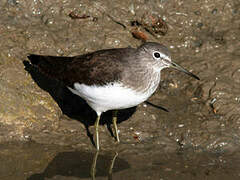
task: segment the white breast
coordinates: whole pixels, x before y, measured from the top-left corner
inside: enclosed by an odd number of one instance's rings
[[[110,84],[103,86],[98,86],[94,85],[90,86],[84,84],[74,83],[74,89],[68,87],[72,92],[73,93],[81,97],[86,100],[90,107],[92,107],[97,113],[99,115],[103,112],[110,110],[119,109],[123,109],[135,106],[143,102],[149,98],[153,93],[156,90],[157,86],[155,86],[149,89],[144,93],[135,91],[135,90],[124,87],[121,83],[116,83]]]

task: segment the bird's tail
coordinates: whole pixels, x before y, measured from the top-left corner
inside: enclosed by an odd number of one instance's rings
[[[28,57],[32,65],[33,65],[41,72],[51,78],[54,78],[59,79],[66,68],[67,65],[72,62],[73,57],[65,57],[51,56],[47,56],[31,54]]]

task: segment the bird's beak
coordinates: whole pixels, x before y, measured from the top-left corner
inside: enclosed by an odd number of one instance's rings
[[[200,78],[192,73],[185,69],[179,65],[171,61],[167,60],[164,61],[170,66],[168,67],[170,67],[178,70],[185,73],[198,80],[200,80]]]

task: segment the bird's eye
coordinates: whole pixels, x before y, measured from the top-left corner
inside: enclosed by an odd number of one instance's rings
[[[159,52],[154,52],[153,55],[154,58],[159,59],[161,56]]]

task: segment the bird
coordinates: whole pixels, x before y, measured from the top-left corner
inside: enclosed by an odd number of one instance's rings
[[[34,66],[42,73],[48,77],[62,82],[72,93],[77,95],[84,99],[91,108],[96,112],[97,116],[96,120],[94,124],[95,130],[95,144],[97,151],[100,149],[99,134],[99,123],[101,115],[106,111],[113,110],[113,116],[112,120],[115,136],[118,143],[120,142],[117,124],[117,110],[124,109],[137,106],[147,100],[156,90],[159,85],[161,78],[161,70],[168,68],[173,68],[183,72],[200,81],[199,77],[172,61],[170,52],[167,47],[162,44],[155,42],[146,42],[136,48],[131,47],[121,48],[103,49],[88,53],[71,57],[61,56],[49,56],[45,55],[29,54],[28,58],[33,66]]]

